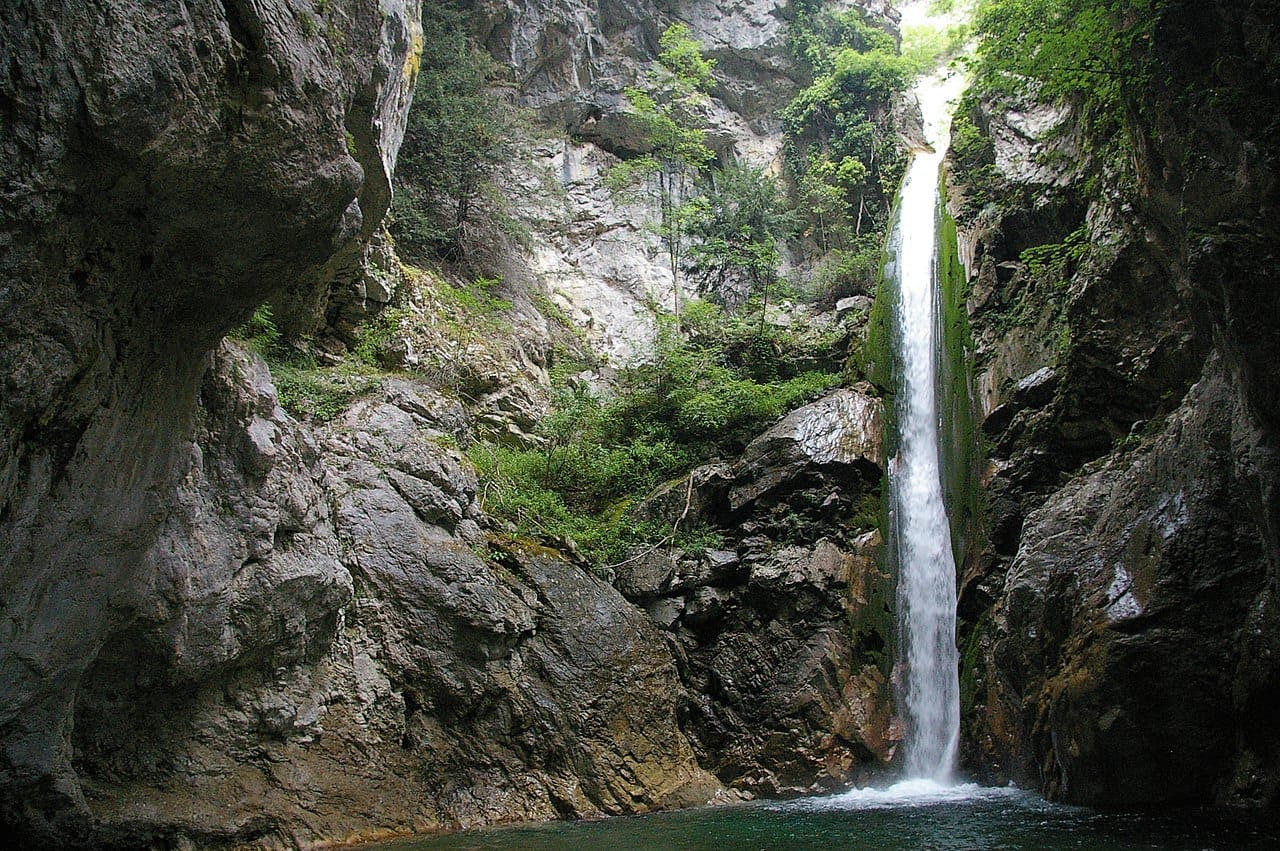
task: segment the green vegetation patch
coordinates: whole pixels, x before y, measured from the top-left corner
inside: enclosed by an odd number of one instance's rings
[[[812,82],[799,92],[782,113],[786,141],[785,161],[808,236],[823,253],[837,252],[836,266],[861,278],[847,287],[866,292],[875,284],[876,270],[872,260],[888,228],[893,198],[905,170],[906,154],[896,133],[886,129],[890,100],[909,87],[916,70],[912,60],[901,55],[893,36],[876,26],[858,9],[839,11],[817,0],[799,3],[790,30],[791,49]],[[823,286],[834,289],[830,280]]]
[[[563,377],[555,390],[551,415],[539,427],[540,447],[518,448],[478,445],[469,452],[483,479],[482,498],[486,512],[514,523],[518,534],[551,541],[570,540],[599,568],[618,563],[635,547],[670,543],[690,550],[710,546],[719,540],[714,530],[637,520],[630,512],[637,502],[663,483],[678,479],[703,462],[737,452],[775,418],[840,383],[838,373],[815,370],[801,371],[791,353],[799,349],[780,342],[781,331],[762,334],[754,324],[726,315],[713,305],[696,301],[689,303],[687,335],[664,328],[653,361],[622,372],[617,394],[605,398]]]
[[[398,157],[390,227],[402,257],[420,263],[436,258],[453,259],[461,255],[464,231],[479,204],[493,193],[487,192],[493,170],[510,157],[510,131],[516,120],[516,111],[492,91],[500,70],[490,56],[468,38],[465,14],[454,1],[424,3],[421,37],[415,39],[405,70],[407,77],[416,74],[413,103],[408,116],[405,138]]]

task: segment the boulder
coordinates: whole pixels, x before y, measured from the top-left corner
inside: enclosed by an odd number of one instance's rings
[[[858,390],[840,389],[817,401],[793,411],[762,435],[751,442],[734,468],[734,483],[729,492],[729,507],[735,512],[773,491],[784,491],[795,486],[817,468],[858,467],[869,473],[875,472],[883,458],[883,417],[881,401]]]

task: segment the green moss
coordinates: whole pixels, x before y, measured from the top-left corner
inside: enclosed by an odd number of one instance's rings
[[[980,430],[974,395],[970,355],[973,345],[967,307],[968,281],[958,253],[956,221],[940,202],[937,265],[940,299],[938,393],[942,430],[940,434],[944,498],[949,512],[955,561],[958,566],[964,565],[970,553],[970,543],[980,540],[984,521],[984,497],[980,477],[986,453]],[[946,198],[944,185],[939,198]]]
[[[983,659],[981,654],[983,642],[991,627],[990,614],[984,614],[970,631],[961,652],[959,681],[960,689],[960,703],[962,715],[966,715],[972,711],[977,700],[982,678]]]
[[[302,32],[304,36],[309,39],[313,38],[319,34],[319,26],[314,16],[307,12],[303,12],[299,19]]]
[[[882,493],[883,488],[864,492],[855,505],[848,523],[855,530],[861,532],[881,528],[883,501]]]
[[[896,630],[895,606],[896,580],[894,571],[885,568],[893,563],[891,542],[882,536],[882,544],[876,552],[867,554],[875,559],[877,569],[865,575],[863,587],[864,599],[850,608],[849,626],[864,663],[877,666],[887,681],[891,677],[894,655],[892,651]],[[888,520],[888,481],[883,479],[879,487],[864,494],[859,506],[859,514],[866,510],[865,519],[884,530]],[[855,525],[861,526],[861,521],[855,521]]]
[[[997,202],[1004,181],[995,165],[994,143],[988,134],[974,120],[980,108],[972,89],[962,97],[954,112],[951,134],[950,160],[954,165],[964,187],[965,195],[959,214],[961,219],[967,222],[973,220],[987,205]]]
[[[899,290],[896,277],[897,259],[896,253],[886,248],[882,269],[869,317],[862,359],[865,375],[885,399],[892,399],[896,392],[897,365],[895,344],[897,333],[895,318]]]

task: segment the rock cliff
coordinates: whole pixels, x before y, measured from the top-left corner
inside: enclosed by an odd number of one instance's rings
[[[267,296],[294,303],[298,323],[307,323],[337,271],[352,264],[383,215],[409,91],[416,3],[331,3],[321,16],[284,2],[11,3],[0,14],[7,74],[0,88],[3,110],[3,317],[0,334],[5,390],[0,415],[0,568],[4,613],[0,657],[3,813],[40,836],[85,836],[89,810],[73,765],[74,712],[81,683],[116,635],[156,604],[147,556],[172,514],[174,489],[189,466],[200,377],[219,338]],[[341,592],[321,568],[306,579],[318,597]]]
[[[1280,329],[1271,271],[1277,155],[1273,134],[1259,115],[1271,113],[1275,58],[1250,35],[1265,29],[1258,4],[1198,5],[1166,3],[1139,60],[1158,70],[1128,92],[1127,109],[1137,149],[1128,160],[1108,158],[1099,140],[1087,138],[1072,111],[1038,104],[985,102],[971,115],[986,142],[957,152],[951,201],[962,221],[962,251],[970,265],[969,309],[978,353],[978,400],[988,444],[986,550],[964,566],[962,604],[968,757],[985,775],[1017,779],[1064,800],[1109,805],[1205,802],[1275,806],[1278,769],[1274,727],[1259,708],[1274,699],[1279,668],[1275,649],[1277,421],[1269,367]]]
[[[782,142],[777,112],[798,83],[785,40],[790,6],[777,0],[475,0],[464,5],[482,43],[506,69],[506,93],[535,118],[495,183],[519,234],[483,233],[513,319],[463,329],[439,270],[401,270],[381,229],[422,44],[415,1],[379,0],[70,3],[18,0],[0,10],[0,192],[0,827],[29,847],[287,846],[504,821],[630,813],[729,798],[821,792],[868,781],[892,762],[897,734],[891,713],[892,579],[882,570],[883,403],[856,380],[770,423],[740,454],[698,467],[639,499],[635,515],[673,531],[695,524],[717,532],[712,548],[644,547],[612,566],[587,565],[571,542],[522,540],[483,511],[484,486],[461,448],[478,439],[536,446],[557,344],[606,355],[582,381],[609,382],[609,366],[638,360],[656,337],[655,310],[676,285],[652,232],[655,210],[611,196],[602,175],[638,144],[621,95],[652,62],[665,24],[684,20],[719,65],[706,114],[716,155],[776,168]],[[1136,148],[1123,160],[1101,154],[1070,105],[986,101],[971,116],[978,139],[953,161],[952,207],[959,221],[986,459],[982,517],[966,530],[961,594],[966,760],[986,777],[1016,780],[1081,803],[1277,803],[1280,743],[1270,712],[1280,692],[1278,455],[1280,310],[1274,285],[1276,52],[1265,38],[1274,3],[1198,4],[1170,2],[1144,49],[1159,68],[1128,95]],[[316,351],[334,359],[359,342],[360,324],[395,300],[382,320],[393,362],[320,417],[296,419],[259,354],[225,336],[267,302],[287,339],[317,334]],[[832,311],[774,309],[764,318],[858,343],[870,301],[857,295]],[[891,29],[897,14],[884,2],[857,4]]]
[[[0,85],[3,163],[0,461],[0,823],[25,846],[291,845],[517,819],[595,816],[706,802],[728,785],[740,796],[831,789],[870,774],[892,754],[885,681],[886,577],[877,570],[876,493],[881,475],[878,402],[860,390],[843,390],[781,422],[722,470],[697,470],[685,491],[708,517],[740,530],[711,553],[649,552],[604,581],[573,556],[513,538],[482,513],[475,472],[457,447],[478,435],[530,426],[548,344],[529,289],[514,296],[529,318],[483,368],[482,404],[465,406],[424,378],[381,377],[326,422],[300,422],[284,411],[266,364],[244,345],[220,340],[265,301],[284,333],[350,341],[355,323],[390,299],[393,265],[380,230],[421,44],[415,3],[241,1],[78,5],[30,0],[0,11],[7,75]],[[787,88],[780,3],[663,5],[532,2],[472,4],[490,50],[519,71],[519,98],[575,137],[533,144],[513,166],[512,193],[536,185],[547,166],[567,176],[575,231],[533,227],[533,248],[508,251],[512,287],[573,264],[581,298],[562,298],[624,360],[653,328],[636,308],[664,285],[643,225],[603,197],[598,164],[625,143],[618,92],[653,54],[659,20],[687,17],[727,68],[713,108],[717,149],[769,162],[780,145],[772,112]],[[672,508],[661,492],[651,498],[655,517]]]

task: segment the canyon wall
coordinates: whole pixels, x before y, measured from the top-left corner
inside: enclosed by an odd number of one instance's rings
[[[840,390],[763,433],[743,457],[697,471],[685,484],[685,502],[740,531],[707,554],[662,549],[599,577],[573,553],[514,538],[481,511],[476,472],[457,447],[488,426],[520,436],[545,380],[546,321],[529,307],[549,276],[577,275],[562,302],[624,359],[653,329],[634,307],[665,286],[642,220],[615,211],[588,162],[626,147],[621,91],[652,58],[661,23],[685,17],[723,65],[714,103],[716,150],[769,163],[781,145],[773,112],[788,94],[782,4],[475,3],[469,12],[487,46],[513,69],[520,100],[564,133],[508,167],[528,188],[550,169],[567,187],[579,232],[533,226],[533,247],[502,249],[523,321],[492,363],[488,401],[469,407],[415,374],[386,375],[326,424],[298,422],[284,410],[266,364],[243,344],[222,339],[265,302],[285,334],[338,340],[386,298],[387,245],[380,231],[422,43],[415,4],[358,0],[76,4],[30,1],[0,12],[7,72],[0,86],[4,180],[0,540],[0,822],[25,847],[286,846],[511,820],[619,814],[734,797],[830,790],[875,773],[891,755],[885,653],[887,618],[872,515],[850,524],[882,477],[878,401],[860,390]],[[682,494],[651,497],[652,516],[667,517]]]
[[[1266,709],[1276,698],[1277,482],[1277,392],[1272,364],[1280,336],[1280,310],[1273,278],[1277,152],[1274,135],[1276,60],[1268,34],[1275,4],[1167,4],[1148,40],[1135,47],[1134,66],[1149,68],[1124,94],[1133,147],[1121,154],[1091,137],[1073,107],[988,99],[966,116],[977,132],[953,158],[952,206],[961,219],[961,252],[970,266],[968,308],[975,338],[978,400],[989,450],[985,481],[987,547],[964,565],[962,600],[967,759],[987,778],[1011,779],[1063,800],[1105,806],[1202,802],[1274,807],[1280,775],[1275,727]]]

